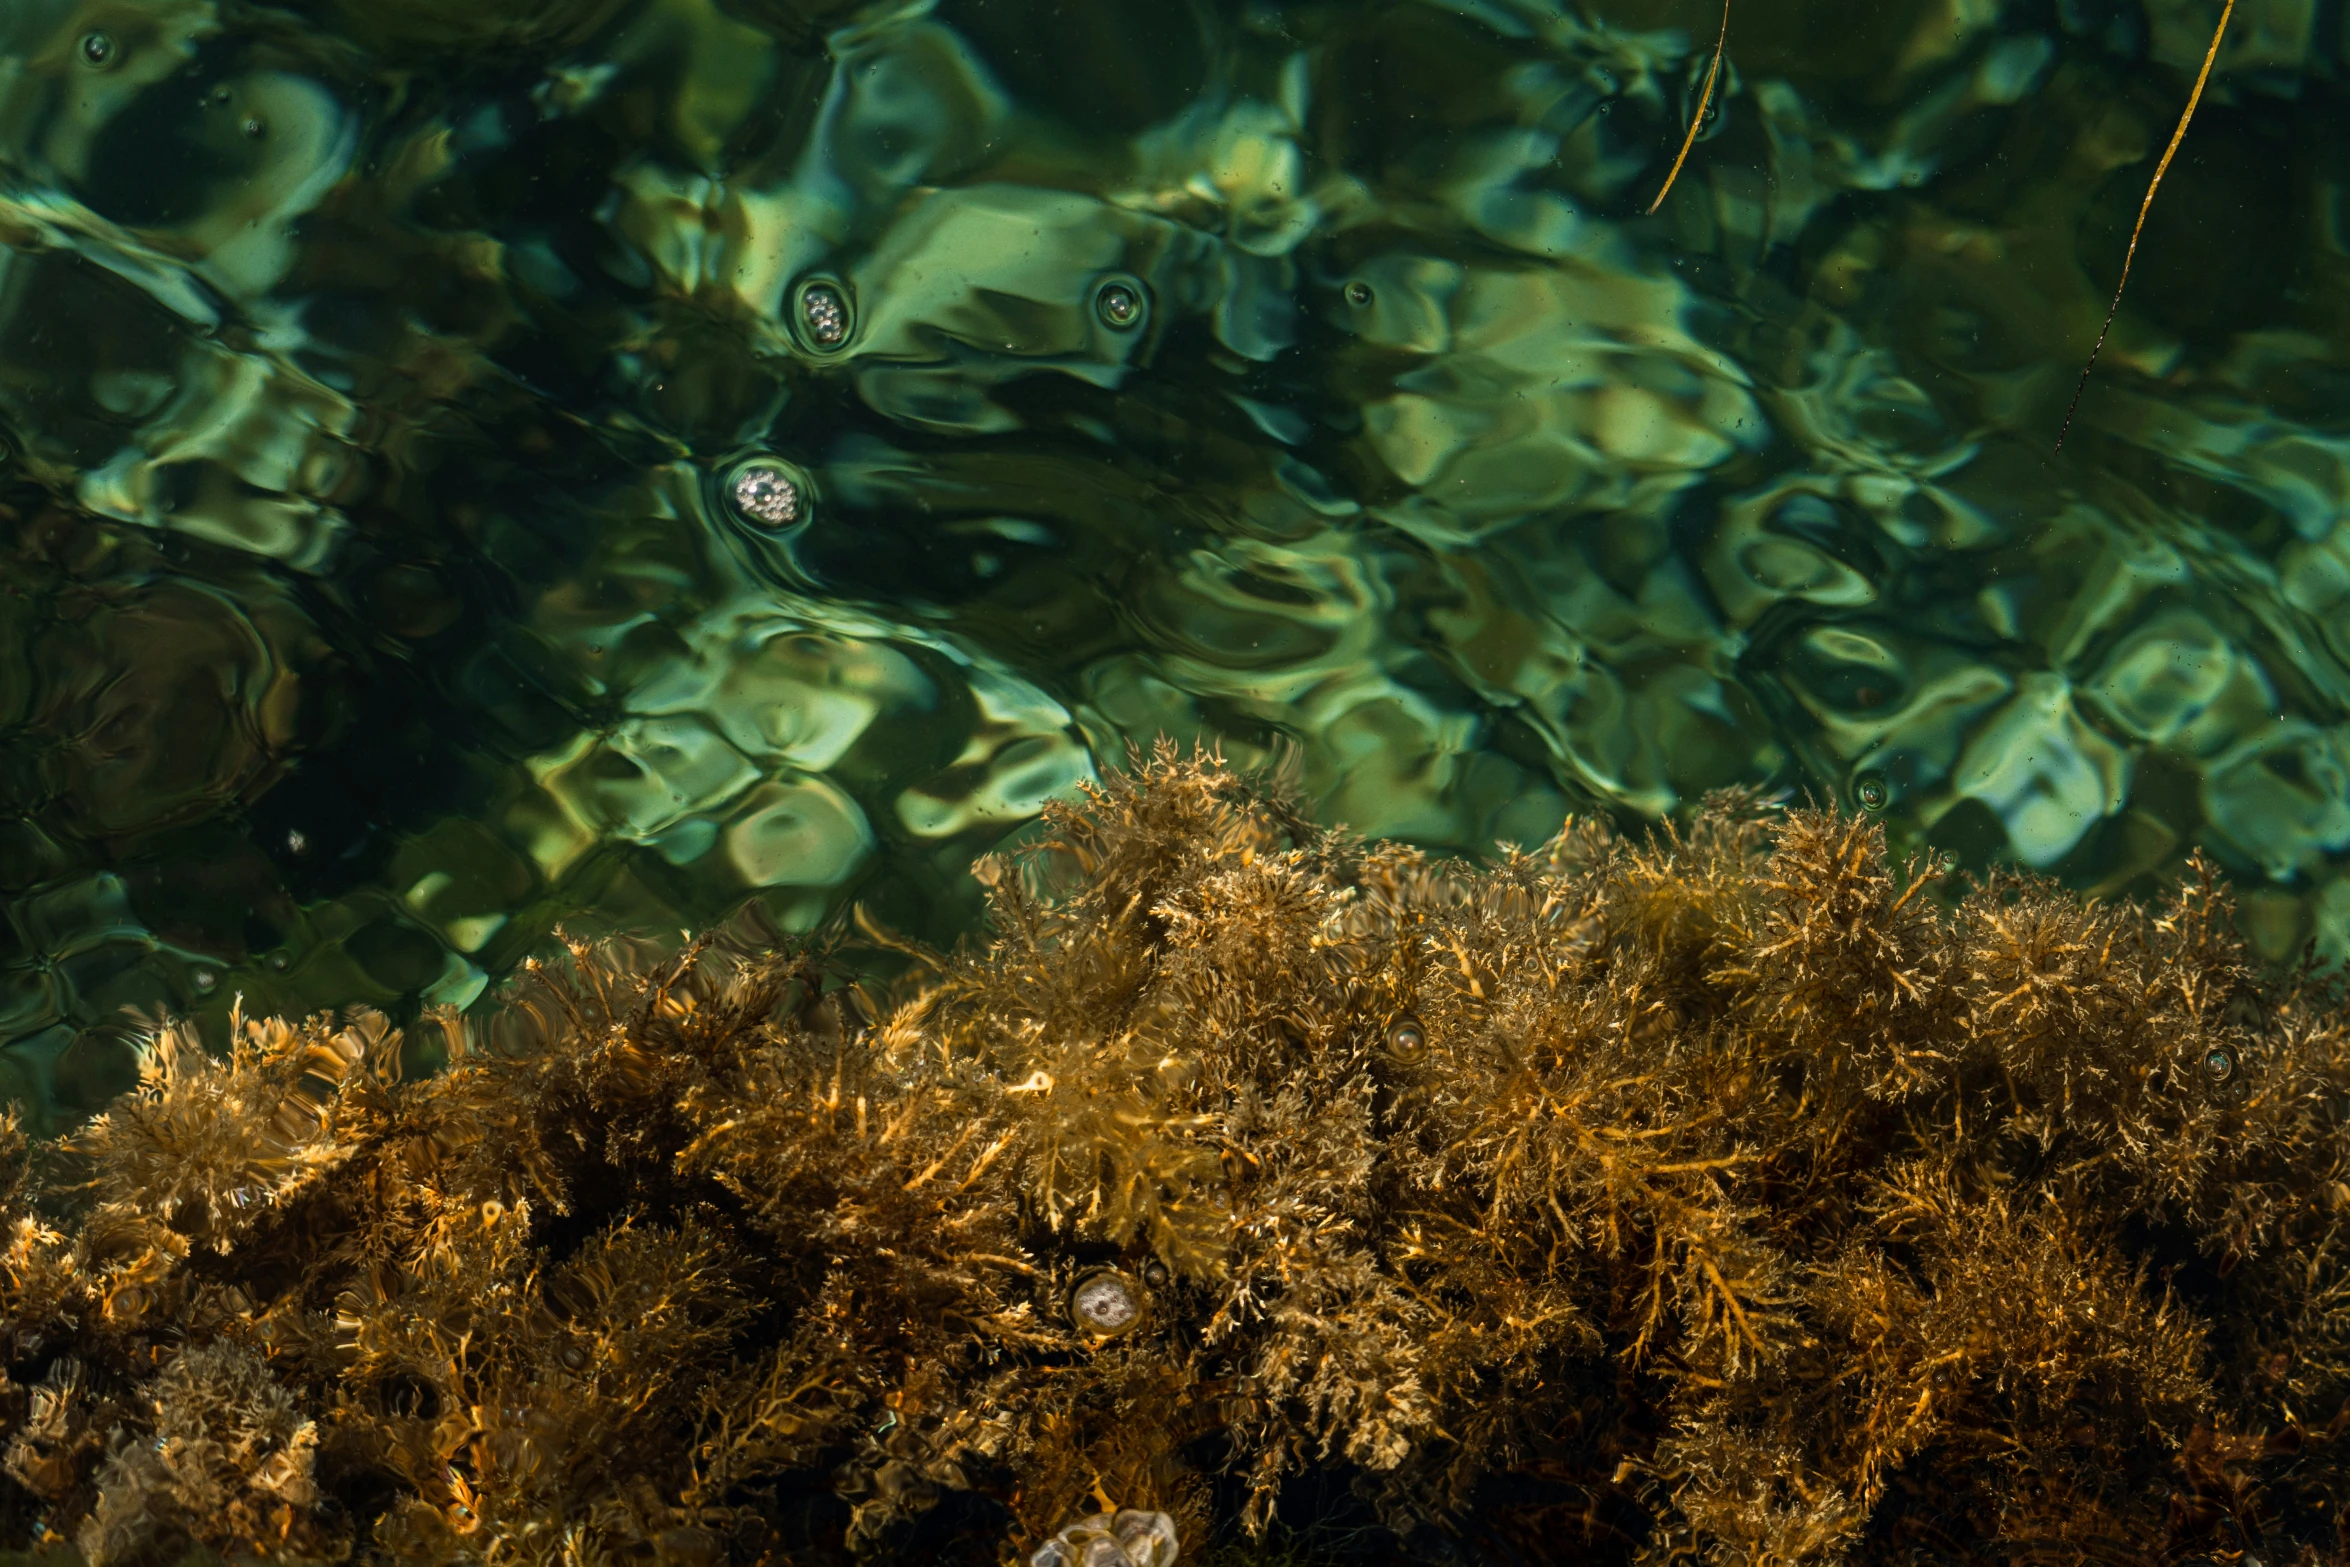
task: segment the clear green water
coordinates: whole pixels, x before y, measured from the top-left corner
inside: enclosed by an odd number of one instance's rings
[[[2199,844],[2244,880],[2248,926],[2269,954],[2350,946],[2350,406],[2343,16],[2307,0],[2242,0],[2196,125],[2155,206],[2115,336],[2061,456],[2051,446],[2148,176],[2218,13],[2200,0],[1754,0],[1734,17],[1722,105],[1659,216],[1643,217],[1698,92],[1718,14],[1705,3],[666,0],[8,0],[0,18],[0,994],[7,1093],[73,1114],[124,1082],[124,1011],[467,1003],[556,927],[675,931],[756,899],[787,929],[847,911],[934,940],[969,927],[968,863],[1077,781],[1162,732],[1259,759],[1288,744],[1324,817],[1453,852],[1545,837],[1570,810],[1653,818],[1733,782],[1883,803],[1896,836],[2110,891],[2143,890]],[[775,528],[730,501],[741,462],[766,456],[804,504]]]

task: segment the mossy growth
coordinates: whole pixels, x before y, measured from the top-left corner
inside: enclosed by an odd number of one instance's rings
[[[1732,797],[1651,842],[1578,821],[1547,847],[1470,869],[1317,830],[1271,789],[1164,750],[1053,817],[1033,854],[987,866],[992,936],[882,995],[819,951],[707,941],[662,960],[586,947],[525,974],[485,1024],[448,1018],[449,1068],[403,1082],[398,1035],[377,1017],[242,1022],[222,1055],[177,1023],[153,1031],[142,1085],[59,1149],[11,1144],[0,1290],[1,1547],[73,1542],[90,1561],[789,1562],[1016,1561],[1071,1519],[1120,1507],[1168,1512],[1188,1561],[1290,1560],[1573,1561],[2339,1560],[2350,1497],[2350,1269],[2345,1266],[2350,1039],[2330,980],[2254,972],[2232,932],[2225,889],[2202,867],[2158,909],[2098,905],[2006,873],[1960,889],[1936,865],[1892,865],[1874,823]]]

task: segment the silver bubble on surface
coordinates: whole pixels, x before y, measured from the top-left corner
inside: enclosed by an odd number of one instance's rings
[[[1030,1567],[1174,1567],[1180,1553],[1175,1521],[1166,1513],[1141,1509],[1128,1509],[1092,1515],[1066,1525],[1028,1557]]]
[[[850,322],[846,301],[838,289],[827,283],[816,283],[805,289],[801,297],[802,318],[810,339],[819,346],[827,349],[839,346],[847,338]]]
[[[802,521],[806,504],[802,490],[788,471],[777,465],[754,461],[738,467],[728,480],[728,497],[737,513],[746,521],[767,529],[783,529]]]
[[[1104,1338],[1120,1336],[1139,1325],[1143,1312],[1140,1296],[1133,1282],[1116,1270],[1102,1270],[1082,1277],[1070,1291],[1070,1312],[1074,1323],[1084,1332]]]

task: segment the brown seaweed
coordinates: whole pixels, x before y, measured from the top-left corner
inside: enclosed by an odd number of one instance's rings
[[[2137,213],[2111,303],[2067,407],[2053,447],[2061,451],[2085,389],[2111,331],[2152,203],[2163,179],[2182,144],[2208,82],[2231,17],[2235,0],[2224,1],[2209,45],[2179,121],[2156,166]]]
[[[1706,125],[1726,49],[1728,23],[1730,11],[1729,0],[1724,0],[1721,22],[1715,51],[1704,80],[1700,96],[1681,145],[1661,187],[1645,211],[1653,216],[1662,206],[1674,185],[1700,132]]]
[[[2006,872],[1960,889],[1937,863],[1895,864],[1874,822],[1728,797],[1651,843],[1577,821],[1552,843],[1475,869],[1314,829],[1275,790],[1165,750],[1051,817],[1047,843],[986,870],[993,936],[885,995],[816,948],[705,940],[668,959],[583,944],[525,974],[487,1020],[445,1018],[447,1069],[413,1080],[383,1019],[242,1020],[219,1056],[178,1023],[152,1031],[141,1086],[59,1148],[8,1133],[0,1294],[0,1546],[75,1544],[88,1561],[710,1562],[1015,1561],[1080,1519],[1163,1511],[1191,1561],[1281,1533],[1400,1560],[1608,1561],[2341,1560],[2349,1496],[2349,1033],[2329,980],[2254,970],[2207,866],[2157,908],[2095,903]]]

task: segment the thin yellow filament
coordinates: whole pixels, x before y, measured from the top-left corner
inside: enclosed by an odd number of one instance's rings
[[[2234,0],[2225,0],[2222,12],[2184,112],[2164,152],[2143,199],[2129,243],[2121,276],[2098,338],[2083,369],[2056,440],[2055,449],[2060,452],[2086,386],[2113,324],[2151,203],[2187,131],[2209,77],[2232,12]]]
[[[1662,188],[1646,211],[1651,216],[1660,208],[1673,186],[1705,121],[1720,70],[1726,45],[1727,27],[1730,11],[1730,0],[1725,0],[1716,52],[1704,82],[1700,100],[1686,135]]]

